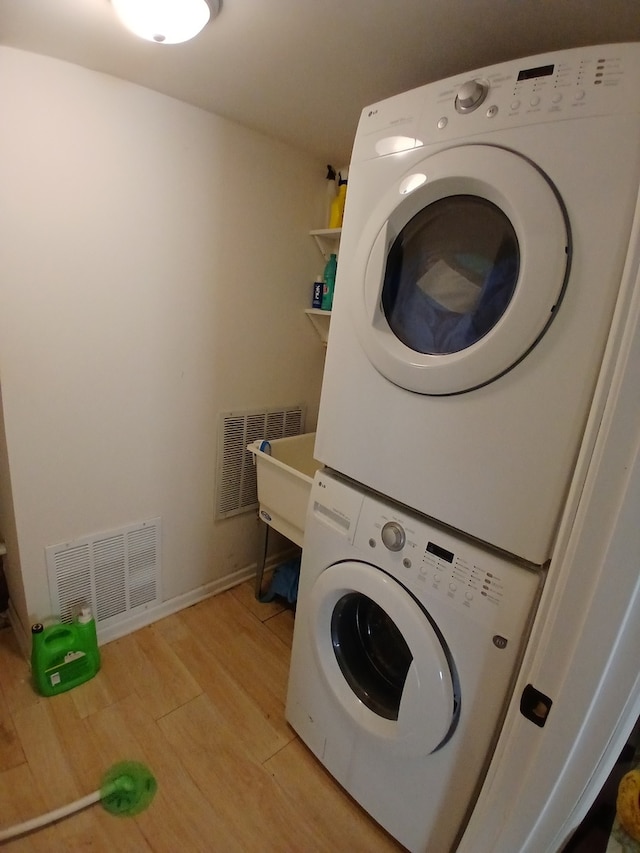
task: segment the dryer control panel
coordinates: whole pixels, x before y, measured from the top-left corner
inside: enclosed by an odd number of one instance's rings
[[[352,162],[364,160],[501,129],[590,116],[637,113],[640,84],[640,45],[629,43],[572,49],[504,63],[429,84],[365,108],[362,112],[354,145]]]

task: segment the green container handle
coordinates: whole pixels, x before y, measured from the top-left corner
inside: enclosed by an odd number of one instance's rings
[[[55,630],[49,632],[44,638],[45,645],[48,645],[62,639],[71,639],[73,636],[73,631],[67,627],[62,625]]]

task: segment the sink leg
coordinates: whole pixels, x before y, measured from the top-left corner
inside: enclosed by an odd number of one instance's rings
[[[270,526],[260,519],[261,532],[260,532],[258,549],[257,570],[255,580],[255,598],[259,601],[262,590],[261,591],[263,577],[267,556],[269,533]]]

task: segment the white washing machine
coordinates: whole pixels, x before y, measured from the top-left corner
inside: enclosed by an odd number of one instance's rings
[[[329,771],[370,814],[409,850],[445,853],[454,845],[472,806],[497,734],[542,582],[542,576],[450,533],[330,472],[319,471],[314,479],[307,517],[286,711],[288,721]]]
[[[328,467],[470,535],[540,565],[548,559],[580,445],[624,270],[640,182],[640,44],[620,44],[559,52],[491,67],[417,89],[364,109],[354,143],[314,456]]]

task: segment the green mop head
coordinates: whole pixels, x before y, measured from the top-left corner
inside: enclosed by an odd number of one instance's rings
[[[100,801],[105,810],[114,815],[127,817],[135,815],[146,809],[151,802],[157,790],[157,783],[151,772],[144,764],[133,761],[123,761],[111,767],[104,775],[100,791]]]

